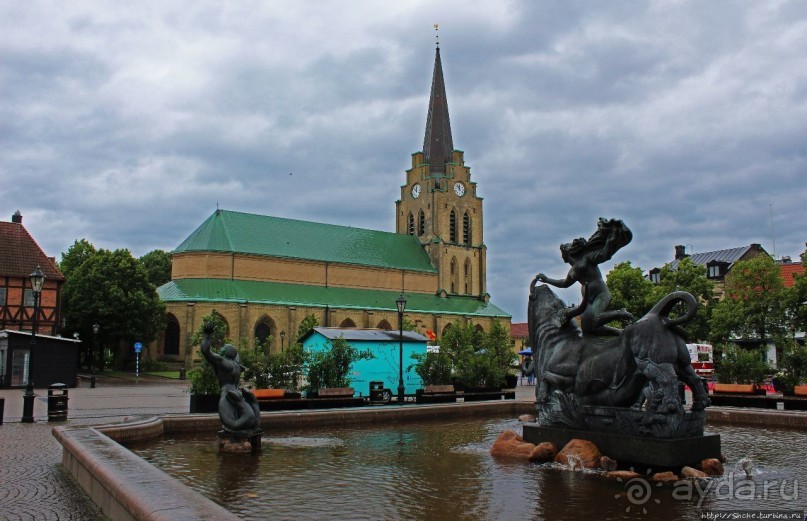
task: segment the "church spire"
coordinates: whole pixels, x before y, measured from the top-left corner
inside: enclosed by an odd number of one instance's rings
[[[446,163],[452,160],[453,145],[445,87],[440,55],[439,42],[437,43],[427,121],[423,149],[425,162],[430,164],[429,173],[446,173]]]

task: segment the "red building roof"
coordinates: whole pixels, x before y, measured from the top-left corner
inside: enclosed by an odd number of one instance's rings
[[[803,264],[799,263],[793,263],[791,264],[784,264],[780,265],[780,275],[784,283],[785,287],[793,287],[795,284],[795,275],[803,275],[805,271]]]
[[[14,215],[20,222],[0,222],[0,276],[20,277],[27,278],[38,265],[49,280],[64,280],[64,277],[58,269],[53,259],[47,256],[21,223],[21,215]]]
[[[511,338],[525,338],[529,336],[528,323],[511,323],[510,334]]]

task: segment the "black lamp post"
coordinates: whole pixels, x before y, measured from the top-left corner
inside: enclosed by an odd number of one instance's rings
[[[403,315],[407,302],[402,292],[396,302],[398,312],[399,330],[399,374],[398,397],[398,405],[404,405],[404,392],[403,369],[403,335],[402,331],[403,325]]]
[[[29,276],[31,284],[33,296],[33,306],[34,310],[32,328],[31,345],[35,345],[36,341],[37,319],[39,303],[39,299],[46,277],[38,265],[35,270]]]
[[[93,351],[98,349],[98,334],[100,330],[100,325],[97,323],[93,323],[92,330],[94,334],[94,348],[90,350],[89,364],[91,373],[94,373],[94,368]]]
[[[280,333],[281,343],[281,352],[285,351],[284,350],[284,343],[285,335],[286,335],[285,331],[281,331]]]

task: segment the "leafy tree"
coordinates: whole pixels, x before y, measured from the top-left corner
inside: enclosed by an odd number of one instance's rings
[[[312,314],[310,314],[303,319],[300,324],[298,328],[297,337],[297,342],[310,330],[319,325],[319,322],[316,316]]]
[[[220,391],[220,386],[214,368],[207,360],[203,358],[200,366],[193,368],[188,372],[188,376],[191,382],[189,389],[189,393],[194,394],[218,394]],[[192,336],[191,343],[194,347],[200,345],[204,334],[205,325],[211,324],[215,327],[211,335],[211,350],[218,350],[229,341],[226,336],[227,330],[227,325],[221,316],[213,309],[209,315],[203,317],[202,323]]]
[[[451,383],[452,369],[451,361],[446,351],[442,349],[438,352],[414,353],[411,358],[416,361],[406,370],[414,369],[425,385],[445,385]]]
[[[795,282],[793,288],[786,288],[787,313],[789,320],[789,327],[791,335],[795,335],[796,332],[803,332],[807,330],[807,250],[801,256],[802,264],[805,268],[805,272],[794,276]]]
[[[702,340],[709,338],[710,328],[709,323],[715,302],[714,289],[714,283],[708,279],[706,266],[696,266],[690,258],[684,258],[678,264],[675,270],[670,269],[669,265],[665,265],[660,271],[660,282],[654,288],[651,298],[651,306],[673,291],[686,291],[693,295],[698,301],[698,307],[695,317],[684,326],[689,334],[690,338]],[[673,308],[672,317],[682,312]]]
[[[785,288],[779,273],[779,268],[769,256],[761,255],[749,260],[737,262],[726,276],[725,285],[725,299],[715,305],[710,322],[712,344],[724,344],[735,338],[753,338],[765,344],[768,340],[782,337],[786,331],[787,321]]]
[[[510,373],[516,358],[510,347],[509,333],[500,322],[494,321],[489,332],[485,333],[479,330],[472,324],[453,323],[452,327],[445,329],[440,344],[439,357],[435,354],[416,357],[415,370],[425,381],[446,377],[446,373],[466,387],[499,387],[504,384],[506,375]],[[449,383],[444,380],[439,383]]]
[[[610,309],[626,309],[637,319],[644,315],[652,306],[653,284],[644,275],[641,268],[632,266],[629,260],[616,265],[607,275],[606,283],[611,294],[611,300]]]
[[[67,252],[62,253],[62,258],[59,264],[59,268],[66,279],[70,278],[76,270],[80,267],[83,262],[95,254],[97,251],[95,247],[85,239],[75,240],[73,245],[69,248]]]
[[[145,268],[147,273],[148,279],[156,288],[171,280],[171,255],[165,251],[157,249],[146,254],[139,259]]]
[[[87,258],[79,265],[69,267],[70,277],[65,283],[63,295],[64,316],[74,330],[84,332],[86,339],[91,333],[93,324],[97,322],[101,327],[99,335],[99,369],[104,369],[103,345],[117,346],[123,343],[130,346],[135,340],[145,343],[153,341],[165,325],[165,306],[159,299],[153,286],[149,283],[145,269],[125,248],[112,251],[103,249],[87,254]],[[79,247],[85,250],[86,244]]]
[[[766,361],[763,352],[759,349],[745,349],[733,344],[721,346],[722,355],[718,360],[716,371],[718,379],[721,383],[755,384],[762,385],[766,377],[771,373],[772,369]]]
[[[348,343],[343,337],[331,340],[329,349],[308,353],[307,368],[307,374],[308,384],[306,388],[309,392],[316,391],[322,388],[347,387],[351,384],[350,371],[354,363],[363,359],[370,359],[374,356],[369,352],[362,352]]]

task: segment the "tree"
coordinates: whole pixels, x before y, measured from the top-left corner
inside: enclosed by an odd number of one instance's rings
[[[710,322],[711,330],[711,339],[714,344],[726,344],[736,338],[754,339],[763,344],[782,336],[787,331],[786,294],[784,285],[779,273],[779,268],[769,256],[761,255],[749,260],[737,262],[725,278],[725,299],[715,305]]]
[[[80,267],[83,262],[92,256],[97,252],[94,246],[85,239],[75,240],[73,245],[69,248],[67,252],[62,253],[62,258],[58,268],[68,281],[73,273]]]
[[[120,249],[113,251],[103,249],[89,255],[80,265],[71,267],[69,271],[71,275],[64,285],[63,300],[64,315],[71,328],[82,332],[89,338],[94,322],[101,326],[99,337],[99,357],[97,361],[99,369],[104,368],[103,345],[131,345],[136,341],[147,343],[153,341],[165,325],[165,307],[156,294],[154,286],[150,284],[144,267],[127,249]]]
[[[319,322],[316,316],[312,314],[305,317],[301,322],[298,328],[297,337],[297,342],[310,330],[319,325]]]
[[[480,331],[471,323],[462,324],[458,322],[453,323],[451,327],[444,330],[440,345],[440,355],[428,354],[424,356],[416,357],[415,370],[426,381],[430,379],[444,378],[447,372],[455,379],[467,387],[501,387],[505,382],[505,378],[515,363],[516,355],[511,351],[509,333],[500,322],[494,321],[488,333]]]
[[[684,326],[692,339],[703,340],[709,338],[710,329],[709,323],[715,302],[714,291],[714,283],[708,279],[706,266],[696,266],[690,258],[684,258],[678,264],[675,270],[666,265],[660,270],[660,281],[654,288],[651,298],[651,306],[673,291],[686,291],[693,295],[698,301],[698,307],[695,317]],[[670,316],[676,316],[677,312],[674,309]]]
[[[610,309],[626,309],[637,319],[644,315],[652,306],[653,284],[644,275],[641,268],[632,266],[629,260],[616,265],[607,275],[606,283],[611,294],[611,300]]]
[[[340,337],[331,341],[328,349],[308,353],[307,368],[308,392],[317,391],[322,388],[348,387],[351,381],[350,372],[354,363],[360,360],[374,358],[369,351],[363,352],[352,346],[344,338]]]
[[[148,279],[156,288],[170,281],[171,277],[171,255],[165,251],[157,249],[150,252],[139,258],[139,260],[143,265],[146,270]]]

